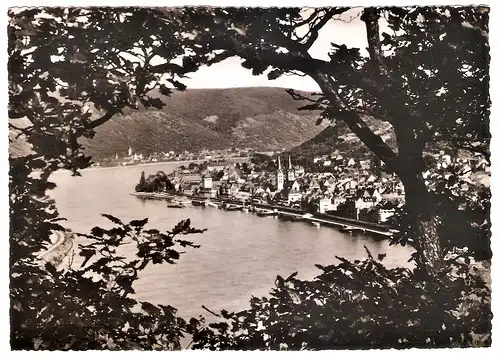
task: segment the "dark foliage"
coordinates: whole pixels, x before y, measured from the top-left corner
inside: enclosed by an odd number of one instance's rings
[[[303,281],[296,278],[297,272],[285,279],[279,276],[269,297],[251,298],[251,308],[240,312],[221,311],[218,320],[205,327],[198,328],[194,336],[194,349],[227,350],[310,350],[345,349],[398,348],[418,347],[423,348],[487,346],[491,344],[491,311],[478,305],[490,302],[490,290],[484,281],[484,273],[489,271],[479,264],[472,264],[469,257],[459,253],[448,256],[446,260],[447,268],[434,280],[424,280],[416,273],[406,268],[387,269],[379,261],[385,255],[379,255],[378,260],[368,253],[368,260],[350,262],[340,257],[338,265],[326,266],[316,265],[322,273],[312,281]]]
[[[179,349],[181,335],[192,333],[194,349],[319,349],[332,348],[489,346],[491,342],[489,264],[473,262],[468,254],[454,248],[452,243],[474,233],[450,232],[452,221],[472,218],[484,244],[489,234],[489,190],[475,187],[470,191],[463,186],[457,169],[437,171],[424,161],[424,148],[437,140],[453,148],[462,148],[489,161],[489,121],[488,9],[478,7],[408,8],[364,8],[362,19],[366,25],[370,58],[361,56],[359,50],[333,43],[328,62],[307,55],[325,24],[349,8],[317,8],[305,20],[299,8],[184,8],[26,8],[9,14],[9,127],[30,144],[32,155],[10,159],[10,283],[11,346],[16,349]],[[413,268],[388,269],[370,255],[367,260],[350,262],[342,258],[336,266],[318,266],[322,272],[314,281],[298,281],[296,272],[285,280],[279,276],[270,297],[252,299],[250,309],[236,313],[221,311],[219,321],[206,325],[203,319],[183,321],[172,307],[134,301],[132,297],[139,271],[150,264],[173,263],[181,256],[178,247],[196,247],[179,236],[197,232],[186,219],[169,232],[146,229],[147,219],[125,223],[110,215],[103,215],[115,224],[109,229],[94,227],[79,248],[80,265],[74,268],[57,267],[58,262],[46,262],[38,256],[50,247],[50,234],[65,232],[53,201],[45,193],[55,186],[47,178],[57,169],[77,171],[90,165],[78,138],[95,136],[95,129],[127,109],[163,109],[165,99],[174,89],[183,90],[182,78],[202,64],[211,64],[235,55],[243,59],[242,66],[259,75],[270,69],[270,78],[298,72],[312,76],[323,92],[314,97],[290,91],[297,100],[311,103],[300,107],[321,113],[322,119],[342,121],[405,184],[406,204],[400,223],[406,225],[395,242],[414,246]],[[368,114],[389,123],[396,134],[397,152],[366,126],[364,118]],[[384,15],[393,34],[379,37],[378,20]],[[123,246],[136,247],[133,258],[125,260],[117,249]],[[152,189],[159,189],[164,174],[151,177]],[[244,114],[237,111],[227,115],[229,126]],[[156,54],[166,60],[162,65],[151,65]],[[394,51],[394,57],[382,56],[382,46]],[[297,28],[304,25],[310,30],[299,38]],[[228,129],[215,123],[214,129],[222,132]],[[26,119],[22,127],[12,121]],[[268,130],[257,133],[274,137]],[[172,60],[183,57],[180,65]]]

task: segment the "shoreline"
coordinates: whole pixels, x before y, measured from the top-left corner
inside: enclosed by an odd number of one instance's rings
[[[136,168],[144,166],[162,165],[175,164],[184,164],[209,161],[211,160],[203,160],[199,159],[197,160],[190,160],[168,161],[157,162],[145,163],[141,163],[130,165],[105,166],[88,167],[88,168],[78,170],[81,172],[100,170],[114,169],[121,168]],[[226,161],[237,160],[249,160],[249,157],[234,157],[230,158],[225,158]],[[70,173],[70,171],[66,169],[61,169],[54,172],[55,173]],[[216,159],[219,160],[220,158]]]
[[[311,213],[303,209],[295,209],[278,205],[262,204],[239,200],[235,200],[220,198],[206,198],[189,195],[185,195],[181,196],[173,194],[144,192],[135,192],[129,194],[139,198],[148,199],[167,200],[168,198],[183,197],[193,201],[199,201],[205,203],[211,203],[220,205],[225,204],[230,204],[244,206],[247,204],[251,206],[256,210],[274,213],[277,215],[281,214],[287,216],[298,217],[304,220],[330,226],[346,228],[346,232],[354,232],[361,231],[364,233],[388,237],[392,236],[396,230],[394,226],[350,218],[327,214],[312,213],[310,217],[304,218],[305,215]]]

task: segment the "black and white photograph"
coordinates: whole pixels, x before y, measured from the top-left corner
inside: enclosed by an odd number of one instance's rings
[[[241,6],[230,6],[88,6],[20,6],[7,8],[7,25],[9,241],[8,248],[8,329],[10,350],[47,351],[139,350],[144,351],[305,351],[394,349],[491,348],[492,344],[491,152],[490,111],[490,7],[486,5],[386,6],[273,7]]]

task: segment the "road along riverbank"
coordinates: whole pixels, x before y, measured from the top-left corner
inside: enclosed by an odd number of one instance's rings
[[[63,266],[64,261],[67,260],[68,255],[74,247],[74,234],[69,231],[64,232],[62,231],[55,231],[54,234],[55,241],[53,243],[48,249],[42,252],[38,256],[38,258],[41,262],[50,263],[57,268]]]
[[[317,226],[323,225],[328,226],[338,227],[340,231],[353,233],[356,232],[370,233],[378,236],[390,237],[399,231],[396,228],[386,225],[321,213],[313,213],[300,209],[269,204],[257,203],[249,201],[242,201],[224,198],[206,198],[165,193],[155,193],[137,192],[130,195],[145,199],[152,199],[165,200],[179,204],[191,204],[197,206],[212,206],[227,210],[237,210],[254,212],[260,216],[273,216],[290,220],[296,220],[311,223]],[[231,205],[235,207],[227,207]]]

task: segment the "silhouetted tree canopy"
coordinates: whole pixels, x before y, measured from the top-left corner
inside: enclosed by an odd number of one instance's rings
[[[472,173],[486,173],[489,160],[489,78],[488,9],[483,7],[447,7],[362,8],[369,54],[332,42],[328,60],[315,59],[308,53],[327,24],[344,15],[350,8],[93,8],[19,8],[8,12],[9,128],[31,145],[31,155],[9,159],[11,344],[14,349],[177,349],[184,333],[192,334],[194,348],[223,349],[317,349],[347,347],[395,347],[482,346],[491,344],[491,319],[488,265],[471,260],[470,253],[452,248],[457,239],[480,235],[481,239],[470,246],[489,243],[489,188],[467,178]],[[340,258],[335,266],[318,266],[322,273],[312,281],[299,281],[296,273],[285,279],[279,276],[270,297],[252,298],[250,308],[236,313],[222,311],[218,322],[208,324],[202,319],[182,320],[172,307],[134,301],[131,297],[138,272],[151,263],[174,263],[180,255],[173,246],[196,247],[182,236],[197,232],[186,219],[169,232],[145,229],[147,218],[126,223],[110,215],[103,215],[115,225],[109,229],[95,227],[86,235],[70,235],[89,239],[77,247],[82,261],[74,268],[62,269],[40,260],[37,254],[51,247],[50,234],[66,232],[53,200],[46,193],[56,186],[47,179],[57,169],[79,170],[91,165],[77,139],[94,136],[96,128],[127,108],[162,107],[164,103],[151,95],[154,88],[164,95],[185,88],[181,79],[202,65],[208,65],[236,56],[255,75],[266,73],[270,79],[291,74],[310,76],[322,90],[303,108],[322,110],[321,120],[343,122],[405,184],[404,230],[392,242],[408,243],[416,249],[412,262],[417,268],[388,269],[369,254],[367,260],[351,262]],[[466,149],[476,160],[484,157],[486,165],[442,167],[424,162],[424,150],[444,149],[450,154]],[[376,117],[390,124],[398,141],[395,150],[366,125],[366,116]],[[123,260],[114,251],[132,238],[137,251],[133,260]],[[155,190],[163,185],[165,174],[156,174],[149,180]],[[472,225],[468,232],[451,231],[458,221]],[[272,159],[262,159],[268,172],[277,169]],[[290,89],[290,96],[304,101],[304,96]],[[388,29],[381,34],[380,21],[386,20]]]

